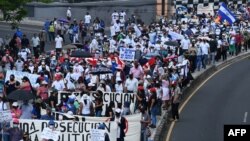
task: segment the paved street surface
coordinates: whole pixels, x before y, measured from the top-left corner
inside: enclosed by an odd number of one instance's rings
[[[180,120],[175,126],[172,133],[171,141],[223,141],[223,124],[250,124],[250,118],[245,115],[250,114],[250,102],[249,104],[250,97],[249,93],[250,89],[249,85],[250,83],[250,60],[249,58],[234,64],[228,67],[217,74],[212,78],[203,86],[197,92],[192,98],[183,110],[180,116]]]
[[[32,25],[21,24],[20,27],[21,31],[25,34],[26,34],[29,40],[31,40],[32,37],[34,33],[37,33],[38,34],[43,27],[42,26]],[[11,37],[13,37],[13,36],[15,32],[15,30],[12,30],[9,24],[1,22],[0,23],[0,37],[3,38],[7,35]],[[50,43],[47,41],[45,45],[45,50],[48,51],[54,49],[54,45]],[[68,38],[68,35],[65,35],[66,40],[66,44],[70,42]]]

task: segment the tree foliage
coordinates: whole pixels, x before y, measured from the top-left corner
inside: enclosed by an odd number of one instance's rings
[[[4,20],[11,23],[12,28],[14,29],[18,27],[18,25],[23,18],[27,15],[27,12],[25,8],[24,7],[25,4],[32,1],[33,0],[0,0],[0,10],[2,11],[3,15],[3,20]],[[52,1],[50,0],[37,0],[40,2],[48,3]]]

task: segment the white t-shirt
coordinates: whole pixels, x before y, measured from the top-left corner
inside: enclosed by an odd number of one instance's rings
[[[56,37],[55,40],[55,45],[56,43],[55,48],[62,48],[62,46],[63,38],[59,36],[60,37]]]
[[[202,55],[208,55],[209,51],[209,47],[210,47],[208,43],[201,43],[200,46],[202,51]]]
[[[21,58],[22,58],[26,61],[27,60],[28,52],[26,51],[22,51],[17,54],[21,56]]]
[[[120,15],[120,20],[123,21],[124,20],[125,21],[126,12],[121,12]]]
[[[190,45],[190,40],[188,39],[184,39],[181,41],[181,45],[182,49],[188,50]]]
[[[52,88],[53,86],[56,90],[61,91],[65,88],[65,84],[64,84],[63,80],[59,80],[61,81],[54,81],[52,84]]]
[[[76,79],[80,79],[79,78],[84,71],[84,69],[81,65],[75,66],[77,65],[73,66],[73,71],[75,74]]]
[[[129,78],[128,78],[125,83],[125,86],[129,92],[130,91],[136,92],[137,90],[138,84],[138,80],[135,78],[132,79],[132,80]]]
[[[38,68],[38,72],[41,72],[42,70],[42,66],[39,66]],[[46,65],[45,67],[47,71],[50,71],[50,68]]]
[[[15,63],[16,69],[18,71],[22,71],[23,70],[23,66],[24,62],[20,60],[19,62],[18,59]]]
[[[39,45],[40,41],[39,37],[32,37],[31,42],[32,40],[33,47],[37,47]]]
[[[118,85],[120,84],[115,84],[115,88],[116,92],[122,93],[123,91],[123,85],[122,84]]]
[[[85,15],[84,20],[85,18],[85,23],[89,24],[91,21],[91,15]]]
[[[114,21],[119,19],[119,15],[118,12],[114,12],[113,14],[112,12],[112,20]]]
[[[84,100],[85,99],[81,98],[81,102],[83,105],[83,107],[81,113],[84,114],[90,114],[90,109],[91,101],[88,99],[86,99],[87,101],[85,105]]]
[[[71,17],[72,15],[70,9],[68,9],[67,12],[67,17]]]

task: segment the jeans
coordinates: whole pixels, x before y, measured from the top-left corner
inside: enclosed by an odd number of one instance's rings
[[[101,113],[102,115],[102,110],[96,110],[96,117],[101,117],[102,116]]]
[[[206,68],[208,58],[208,56],[209,55],[205,54],[203,55],[202,56],[202,65],[205,70]]]
[[[202,64],[202,56],[201,55],[197,55],[196,62],[197,67],[198,71],[200,71]]]
[[[157,112],[157,106],[155,106],[157,105],[153,106],[150,112],[151,112],[151,119],[152,123],[151,121],[152,125],[154,125],[156,126],[157,120],[156,116]]]
[[[212,64],[215,64],[215,55],[216,53],[215,52],[211,52],[210,55],[210,59]]]
[[[3,141],[9,141],[10,140],[10,136],[8,132],[2,132],[1,130],[0,135],[0,141],[2,141],[3,138]],[[2,123],[0,123],[0,127],[2,130]],[[11,125],[8,123],[7,126],[8,127]]]
[[[139,141],[148,141],[148,138],[146,134],[147,133],[147,129],[143,129],[142,131],[141,129],[141,140]]]

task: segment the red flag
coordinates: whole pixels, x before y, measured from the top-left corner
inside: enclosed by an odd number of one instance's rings
[[[125,63],[118,57],[115,57],[115,58],[117,65],[120,65],[123,69],[125,67]]]
[[[155,64],[156,62],[156,61],[155,57],[152,57],[152,58],[148,60],[148,62],[142,67],[145,69],[149,69],[150,67],[151,66]]]
[[[98,65],[97,64],[97,59],[93,58],[85,58],[85,61],[91,65],[94,66]]]

